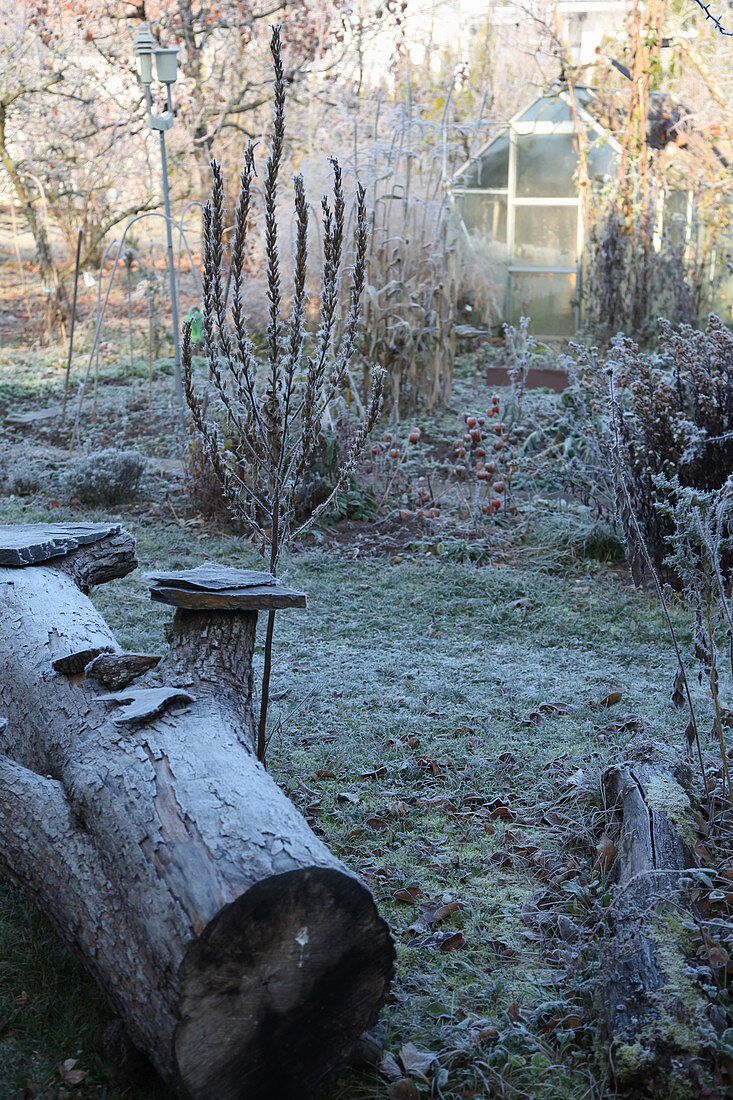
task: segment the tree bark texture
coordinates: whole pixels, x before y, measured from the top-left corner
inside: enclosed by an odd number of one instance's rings
[[[610,938],[601,972],[600,997],[601,1022],[616,1083],[620,1088],[634,1090],[633,1095],[675,1096],[676,1082],[685,1081],[689,1096],[705,1095],[703,1046],[716,1039],[706,1012],[706,1000],[687,975],[686,942],[680,927],[683,870],[694,866],[695,818],[686,788],[689,784],[677,766],[645,760],[607,768],[602,780],[604,796],[611,815],[610,831],[617,836],[616,888],[610,910]]]
[[[326,1078],[343,1066],[359,1036],[375,1020],[391,979],[395,948],[368,890],[316,836],[255,758],[251,666],[257,611],[177,610],[168,632],[170,651],[118,696],[110,696],[97,678],[75,671],[74,654],[89,664],[100,653],[121,654],[119,643],[83,591],[113,572],[120,576],[134,566],[133,540],[118,529],[97,542],[39,564],[0,568],[0,719],[0,815],[0,867],[32,896],[99,983],[136,1044],[180,1095],[200,1099],[292,1100],[312,1095]],[[146,700],[164,698],[163,709],[148,708]],[[133,705],[143,717],[124,720]]]

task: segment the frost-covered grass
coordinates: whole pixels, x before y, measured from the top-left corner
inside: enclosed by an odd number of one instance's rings
[[[668,701],[674,664],[660,613],[651,596],[631,590],[625,570],[596,564],[558,571],[556,560],[531,546],[525,553],[477,567],[420,553],[396,562],[313,549],[294,554],[284,563],[287,581],[308,591],[309,609],[278,616],[271,721],[284,721],[270,748],[270,771],[339,856],[364,875],[399,947],[394,995],[382,1015],[386,1048],[395,1054],[409,1041],[440,1059],[421,1092],[451,1100],[474,1096],[541,1097],[545,1100],[609,1096],[604,1068],[595,1057],[592,1000],[599,955],[592,936],[549,948],[534,938],[520,907],[539,891],[549,892],[579,928],[606,887],[592,866],[600,825],[597,774],[604,761],[634,733],[617,728],[631,716],[653,737],[681,744],[683,723]],[[162,1095],[155,1086],[119,1089],[97,1065],[96,1035],[107,1016],[100,998],[41,917],[7,884],[0,887],[0,1016],[11,1022],[0,1036],[0,1097],[19,1095],[28,1078],[45,1082],[64,1059],[74,1057],[89,1074],[80,1095],[149,1100]],[[168,610],[148,600],[143,573],[151,569],[192,566],[207,558],[256,568],[259,560],[235,538],[172,523],[124,517],[137,539],[140,567],[133,575],[97,590],[93,597],[125,644],[146,651],[160,647]],[[387,1098],[390,1080],[360,1069],[329,1088],[323,1100]],[[419,924],[421,901],[438,898],[461,905],[436,928]],[[40,509],[0,501],[0,522],[27,522],[50,517]],[[440,950],[441,937],[461,932],[466,944],[454,950]],[[407,887],[419,887],[415,905],[394,896]],[[600,701],[615,689],[623,692],[622,701],[606,709]],[[567,705],[567,713],[538,708],[549,703]],[[79,518],[110,518],[86,509]]]

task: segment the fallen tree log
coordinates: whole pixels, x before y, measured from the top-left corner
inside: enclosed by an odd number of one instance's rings
[[[395,948],[366,886],[331,854],[255,758],[251,666],[258,610],[250,610],[230,570],[207,607],[206,582],[197,582],[195,608],[179,608],[168,631],[169,653],[112,698],[94,672],[97,656],[123,654],[115,636],[84,593],[101,580],[128,573],[135,565],[133,540],[119,526],[57,531],[0,530],[0,580],[0,867],[32,896],[100,985],[137,1046],[180,1094],[199,1100],[291,1100],[312,1095],[322,1081],[344,1065],[361,1033],[374,1022],[391,978]],[[289,606],[279,587],[262,574],[254,607],[267,606],[267,585],[277,606]],[[175,604],[176,584],[192,593],[183,575],[166,578],[165,600]],[[75,656],[91,667],[89,677],[79,673]]]
[[[609,830],[616,841],[615,885],[609,910],[610,938],[601,967],[600,1008],[602,1031],[616,1085],[637,1095],[672,1096],[684,1081],[687,1096],[707,1095],[710,1060],[702,1052],[715,1044],[715,1033],[707,1014],[708,1002],[701,989],[691,980],[686,951],[689,947],[682,925],[685,870],[695,866],[696,822],[688,793],[689,777],[682,774],[683,768],[668,762],[651,762],[642,751],[642,758],[608,768],[602,776],[603,795],[610,815]]]

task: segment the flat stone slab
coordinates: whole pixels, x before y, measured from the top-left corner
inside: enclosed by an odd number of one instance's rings
[[[155,601],[181,608],[195,610],[212,610],[253,611],[296,608],[304,608],[306,604],[306,594],[274,584],[244,588],[218,589],[208,591],[180,587],[151,586],[149,595]]]
[[[193,569],[169,572],[156,572],[147,574],[147,579],[155,586],[182,588],[205,591],[220,590],[234,590],[276,584],[276,578],[268,572],[261,572],[224,566],[214,562],[206,562]]]
[[[64,407],[60,404],[39,409],[22,412],[10,413],[5,418],[5,423],[9,425],[25,425],[55,419],[60,419]]]
[[[182,608],[194,610],[247,610],[252,611],[306,607],[306,594],[280,585],[271,573],[239,569],[208,562],[193,569],[170,572],[148,574],[151,598],[156,601]]]
[[[58,556],[63,556],[83,545],[90,545],[120,531],[121,527],[117,524],[60,524],[0,525],[0,566],[21,567],[41,563]]]

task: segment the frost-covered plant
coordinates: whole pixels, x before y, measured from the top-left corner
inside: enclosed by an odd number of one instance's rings
[[[77,498],[81,503],[114,505],[135,495],[146,467],[146,458],[137,452],[105,449],[88,453],[69,462],[59,476],[60,491],[68,498]]]
[[[680,586],[673,567],[666,563],[669,539],[674,529],[670,514],[658,506],[667,498],[663,479],[677,479],[682,487],[709,490],[721,487],[733,471],[733,334],[712,314],[704,332],[685,324],[676,329],[666,321],[660,321],[661,335],[659,349],[653,356],[644,355],[631,340],[618,336],[612,343],[607,364],[613,369],[616,388],[623,394],[619,410],[620,455],[637,517],[654,563],[668,581]],[[638,580],[645,569],[642,556],[632,552],[632,566]],[[621,514],[628,540],[633,543],[633,532]]]
[[[667,526],[665,537],[666,555],[661,565],[680,593],[693,622],[693,652],[698,666],[700,683],[707,682],[713,707],[713,735],[720,744],[723,776],[729,799],[733,805],[733,790],[723,729],[725,710],[720,699],[720,670],[727,659],[733,675],[733,600],[731,594],[733,554],[733,473],[718,487],[703,489],[683,484],[678,475],[655,474],[652,479],[657,496],[654,507]],[[672,699],[679,708],[687,705],[690,717],[686,732],[689,745],[696,744],[703,778],[707,789],[700,745],[698,722],[679,643],[669,610],[660,567],[654,560],[638,511],[628,464],[628,452],[622,436],[624,416],[615,386],[613,370],[609,368],[610,411],[613,434],[612,459],[618,494],[619,510],[632,547],[632,564],[641,562],[656,586],[674,646],[678,664]],[[724,630],[727,637],[725,658],[721,656],[719,639]]]
[[[33,495],[38,492],[44,480],[41,469],[27,457],[22,456],[9,461],[6,469],[0,469],[0,482],[3,494],[23,497]]]
[[[723,728],[723,709],[720,697],[720,671],[727,659],[733,672],[733,608],[730,591],[731,553],[733,549],[733,479],[729,478],[721,488],[706,492],[682,486],[677,478],[670,480],[658,478],[665,500],[659,507],[673,525],[669,540],[670,553],[667,561],[680,581],[686,606],[693,617],[694,626],[693,635],[694,652],[698,665],[700,682],[706,681],[709,687],[714,716],[712,732],[719,742],[724,775],[730,800],[733,805],[733,795]],[[718,640],[722,629],[727,635],[726,655],[721,655]],[[678,688],[672,699],[681,704],[684,700]]]
[[[379,512],[387,505],[395,504],[395,498],[403,498],[411,494],[412,484],[412,468],[407,461],[410,450],[418,444],[422,434],[421,429],[414,425],[407,428],[402,438],[398,429],[384,431],[381,442],[375,442],[371,448],[371,459],[362,464],[359,481],[375,499]],[[435,518],[438,512],[432,499],[432,493],[428,492],[418,495],[418,504],[431,504],[431,518]]]
[[[695,273],[685,263],[681,246],[673,244],[665,237],[659,246],[653,243],[654,210],[635,203],[634,216],[625,221],[619,210],[620,199],[617,195],[610,203],[603,217],[590,230],[584,267],[583,309],[584,325],[594,338],[604,343],[619,331],[635,333],[645,338],[652,334],[657,317],[661,312],[676,323],[693,321],[696,315],[696,292],[701,293],[701,286],[692,286],[696,278],[702,282],[703,272]]]
[[[573,344],[564,362],[571,384],[562,399],[567,410],[539,442],[557,456],[564,478],[585,502],[600,505],[601,513],[611,508],[614,496],[613,461],[620,463],[634,512],[654,567],[665,580],[679,587],[681,582],[666,559],[673,526],[670,515],[658,506],[666,500],[665,482],[677,477],[681,486],[705,490],[718,489],[733,471],[733,335],[715,315],[710,315],[705,331],[661,320],[658,346],[651,354],[643,352],[632,339],[617,335],[606,352]],[[639,547],[633,523],[619,498],[617,511],[626,535],[634,579],[640,583],[647,566]],[[612,372],[617,406],[618,453],[614,461],[612,452],[616,447],[606,395],[606,373]]]
[[[522,318],[518,327],[504,326],[504,345],[511,390],[501,404],[506,440],[503,457],[505,466],[521,475],[524,485],[530,478],[535,489],[549,482],[554,490],[559,484],[592,510],[604,528],[613,524],[615,499],[608,457],[609,426],[604,377],[598,349],[570,342],[568,353],[559,354],[536,340],[529,330],[530,319]],[[533,368],[563,371],[569,382],[558,402],[538,408],[533,401],[531,411],[526,408],[526,395],[529,372]]]
[[[537,440],[527,440],[526,450],[532,441],[534,451],[544,446],[547,457],[553,459],[565,487],[578,499],[590,508],[599,520],[610,523],[615,521],[616,499],[611,462],[611,432],[602,361],[598,348],[571,343],[566,354],[560,357],[559,364],[567,373],[568,385],[562,396],[562,413],[550,427],[541,432]]]
[[[398,416],[431,409],[450,400],[456,349],[456,320],[460,274],[461,244],[453,226],[449,201],[441,182],[445,175],[446,127],[434,120],[408,96],[408,102],[388,115],[386,130],[377,116],[373,140],[357,151],[370,182],[371,239],[367,255],[365,312],[362,346],[368,372],[370,362],[379,363],[388,373],[386,403]]]
[[[515,421],[521,421],[523,408],[523,403],[529,371],[532,363],[532,357],[537,344],[535,337],[529,330],[532,318],[524,316],[520,318],[519,328],[508,324],[504,326],[504,334],[505,348],[507,355],[507,369],[512,389],[512,396],[515,407],[513,411]]]
[[[670,611],[667,595],[658,569],[653,561],[642,526],[637,515],[624,461],[624,452],[621,437],[621,424],[622,410],[615,385],[613,369],[607,367],[607,374],[611,435],[610,457],[612,471],[618,495],[618,508],[630,537],[635,554],[641,560],[651,576],[662,608],[675,652],[677,664],[672,700],[678,708],[687,704],[690,716],[686,732],[689,747],[696,745],[704,788],[708,789],[703,760],[697,718],[680,645]],[[634,558],[627,548],[627,553]]]
[[[494,394],[485,415],[463,412],[464,429],[463,435],[455,440],[453,447],[453,474],[456,479],[456,485],[471,519],[477,524],[482,516],[493,517],[500,512],[506,513],[514,509],[511,494],[511,479],[513,467],[513,449],[511,435],[502,418],[499,397]],[[496,420],[492,426],[487,425],[486,419],[492,420],[496,415]]]
[[[199,393],[192,376],[193,337],[191,320],[185,324],[182,356],[186,397],[205,454],[219,482],[226,504],[256,542],[275,576],[283,547],[320,517],[350,479],[382,405],[385,371],[373,368],[370,401],[343,458],[330,494],[305,518],[295,522],[295,505],[330,407],[348,385],[349,367],[355,350],[365,278],[368,232],[364,187],[357,185],[353,264],[348,295],[348,314],[337,337],[336,329],[344,250],[345,204],[341,168],[333,157],[333,206],[325,196],[322,201],[323,260],[318,331],[310,347],[306,331],[306,284],[309,210],[301,175],[294,177],[296,238],[290,318],[283,317],[282,280],[276,208],[285,132],[285,85],[279,28],[273,28],[271,45],[274,73],[274,119],[263,189],[269,320],[265,354],[258,358],[243,312],[243,276],[255,163],[253,144],[245,151],[230,257],[231,302],[223,272],[224,185],[220,166],[212,161],[213,187],[203,215],[203,341],[210,382],[208,399]],[[272,610],[268,617],[258,736],[258,759],[265,761],[266,725],[274,618]]]

